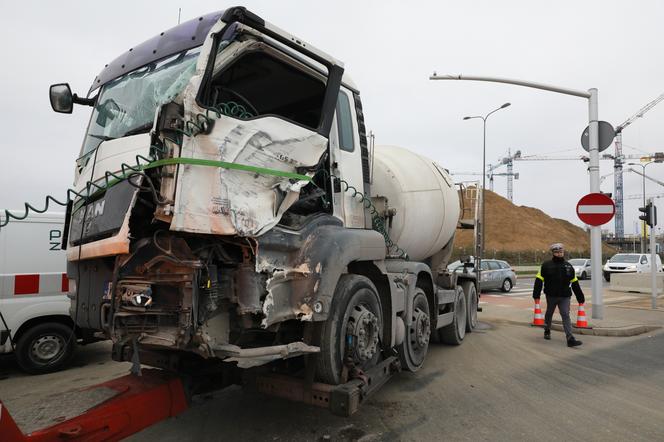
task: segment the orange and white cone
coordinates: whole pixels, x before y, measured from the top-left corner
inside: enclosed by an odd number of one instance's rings
[[[580,303],[578,308],[577,319],[576,327],[579,328],[588,328],[588,323],[586,318],[584,304]]]
[[[541,309],[540,305],[539,300],[535,300],[534,315],[534,317],[532,325],[535,326],[543,326],[545,325],[544,320],[544,316]]]

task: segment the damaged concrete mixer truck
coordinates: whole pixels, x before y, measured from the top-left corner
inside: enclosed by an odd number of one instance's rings
[[[397,146],[368,146],[359,90],[338,60],[239,6],[188,21],[131,49],[107,65],[95,79],[85,99],[73,93],[67,83],[51,85],[50,96],[54,111],[70,114],[75,104],[93,108],[75,171],[75,183],[68,208],[69,226],[66,239],[71,313],[78,327],[98,329],[113,341],[113,358],[185,373],[213,373],[222,379],[227,373],[268,366],[272,372],[304,373],[324,385],[341,385],[353,379],[381,376],[399,369],[417,371],[423,364],[431,340],[458,345],[477,323],[478,295],[474,274],[446,271],[460,214],[459,194],[448,172],[432,160]]]

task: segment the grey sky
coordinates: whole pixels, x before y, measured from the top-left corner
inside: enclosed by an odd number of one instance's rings
[[[664,16],[664,3],[657,1],[484,1],[450,2],[342,1],[326,2],[281,0],[277,1],[248,1],[243,4],[276,25],[300,37],[345,62],[347,71],[360,88],[369,128],[375,132],[377,144],[394,144],[407,147],[434,159],[452,171],[481,171],[482,128],[480,120],[462,121],[462,116],[484,114],[509,100],[512,106],[493,115],[487,126],[487,163],[494,163],[510,149],[521,149],[524,155],[577,156],[583,154],[579,140],[587,121],[587,100],[541,91],[491,83],[429,81],[431,72],[476,74],[519,78],[577,89],[599,88],[599,119],[619,124],[664,91],[664,42],[661,20]],[[0,85],[2,98],[0,184],[0,208],[19,208],[25,200],[39,206],[47,193],[62,199],[72,180],[74,164],[91,111],[77,105],[72,116],[52,113],[48,99],[48,85],[68,81],[74,91],[84,96],[99,69],[127,49],[177,24],[178,7],[182,7],[182,21],[233,5],[214,1],[177,1],[144,2],[116,0],[113,4],[81,1],[55,2],[12,2],[4,5],[0,29],[4,62],[0,71]],[[516,162],[520,178],[514,185],[514,203],[538,208],[549,214],[581,225],[575,214],[576,201],[589,190],[586,165],[580,161]],[[626,129],[623,136],[624,154],[664,151],[664,102]],[[634,233],[640,199],[625,200],[625,233]],[[641,195],[641,176],[624,174],[625,196]],[[648,165],[648,174],[664,181],[664,164]],[[495,177],[495,191],[506,195],[505,177]],[[664,194],[664,187],[648,182],[647,194]],[[612,172],[612,161],[602,161],[600,175]],[[601,189],[613,193],[613,180],[608,177]]]

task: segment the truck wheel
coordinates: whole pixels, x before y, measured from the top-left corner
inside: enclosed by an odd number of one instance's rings
[[[383,320],[380,300],[375,286],[368,278],[358,275],[343,275],[337,284],[332,301],[328,318],[323,325],[320,340],[320,353],[317,358],[317,371],[319,379],[323,382],[335,385],[342,383],[344,361],[362,370],[366,370],[376,365],[380,357],[381,343],[383,331]]]
[[[75,348],[76,336],[70,327],[60,323],[50,322],[36,325],[25,332],[19,337],[16,347],[16,356],[17,362],[21,369],[30,374],[37,374],[48,373],[60,370],[69,362]]]
[[[475,284],[471,281],[466,281],[461,284],[462,288],[467,300],[467,313],[466,332],[470,332],[477,327],[478,321],[478,317],[477,312],[479,301]]]
[[[398,351],[401,363],[404,368],[411,372],[416,372],[422,367],[427,353],[431,333],[429,304],[425,293],[421,288],[417,287],[412,306],[411,325],[406,327],[406,334],[403,343],[398,347]]]
[[[466,298],[461,287],[457,286],[454,305],[454,318],[452,323],[438,330],[440,341],[446,344],[453,345],[460,345],[465,337],[467,313],[466,308]]]

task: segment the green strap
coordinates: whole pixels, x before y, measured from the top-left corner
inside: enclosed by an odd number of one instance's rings
[[[262,174],[307,181],[312,181],[311,177],[295,173],[266,168],[251,166],[237,163],[191,158],[172,158],[156,160],[144,165],[133,167],[132,170],[123,175],[125,179],[134,172],[137,172],[167,165],[185,164],[212,167],[217,167],[235,170],[239,170]],[[113,186],[123,179],[114,178],[107,181],[104,191]],[[80,200],[75,209],[76,211],[84,204]],[[103,190],[98,190],[89,195],[92,197]]]
[[[308,176],[295,173],[266,168],[252,166],[236,163],[232,163],[220,161],[209,160],[193,158],[168,158],[154,161],[140,168],[145,170],[166,165],[181,164],[185,164],[202,166],[215,167],[252,172],[265,175],[270,175],[307,181],[311,181],[313,179]]]

